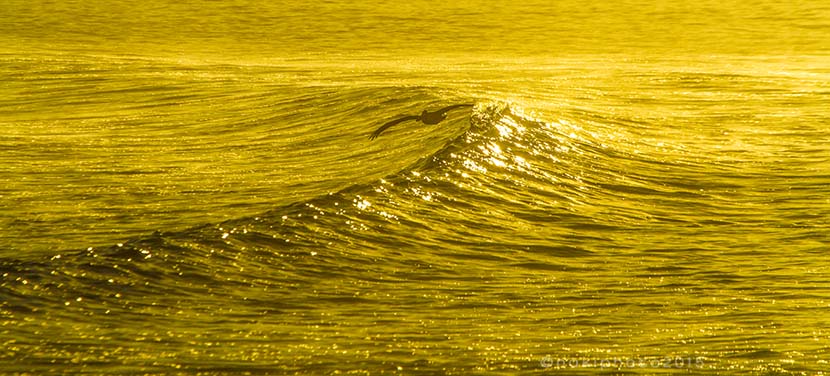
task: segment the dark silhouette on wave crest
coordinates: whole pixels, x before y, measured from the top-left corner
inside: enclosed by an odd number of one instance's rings
[[[466,107],[473,107],[473,104],[458,104],[454,105],[448,106],[435,111],[431,111],[423,110],[420,115],[410,115],[387,122],[372,133],[369,137],[370,141],[376,138],[387,129],[397,124],[411,120],[419,121],[425,124],[432,125],[437,124],[446,119],[448,112],[454,109]]]

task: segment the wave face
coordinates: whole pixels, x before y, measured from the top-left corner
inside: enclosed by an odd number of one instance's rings
[[[449,66],[374,62],[369,66],[302,63],[232,64],[99,56],[30,58],[5,55],[4,83],[15,93],[14,112],[4,112],[3,157],[4,207],[0,294],[6,371],[41,373],[79,371],[95,373],[332,373],[336,372],[521,373],[608,359],[636,362],[631,372],[651,373],[664,366],[721,372],[814,373],[826,368],[828,334],[821,328],[830,292],[827,264],[830,172],[827,144],[826,71],[793,68],[775,73],[784,62],[763,60],[630,62],[580,57],[553,65],[536,62]],[[366,136],[391,117],[468,101],[474,108],[454,111],[439,127],[405,122],[370,142]]]

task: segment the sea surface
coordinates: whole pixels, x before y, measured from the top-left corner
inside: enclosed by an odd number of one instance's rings
[[[523,2],[347,1],[91,1],[2,0],[0,14],[0,374],[594,374],[744,374],[817,375],[830,373],[830,4],[820,1],[527,1]],[[405,121],[370,141],[369,134],[389,120],[464,102],[438,126]]]

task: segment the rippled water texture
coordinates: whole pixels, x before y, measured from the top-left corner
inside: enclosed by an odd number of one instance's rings
[[[0,372],[14,373],[519,374],[622,372],[636,373],[819,374],[830,369],[830,259],[830,109],[829,7],[819,3],[743,5],[736,2],[581,4],[566,1],[495,5],[482,2],[357,4],[349,2],[251,4],[247,2],[11,2],[0,4],[0,357]],[[371,142],[368,135],[390,119],[456,103],[471,103],[435,127],[410,121],[393,127]]]

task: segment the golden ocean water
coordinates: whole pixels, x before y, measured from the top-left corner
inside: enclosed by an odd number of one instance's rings
[[[830,371],[830,106],[830,5],[818,1],[580,2],[358,2],[34,1],[4,0],[0,5],[0,371],[12,374],[88,373],[93,374],[591,374],[595,373],[822,374]],[[393,119],[461,103],[438,126],[405,121],[368,140],[374,129]]]

